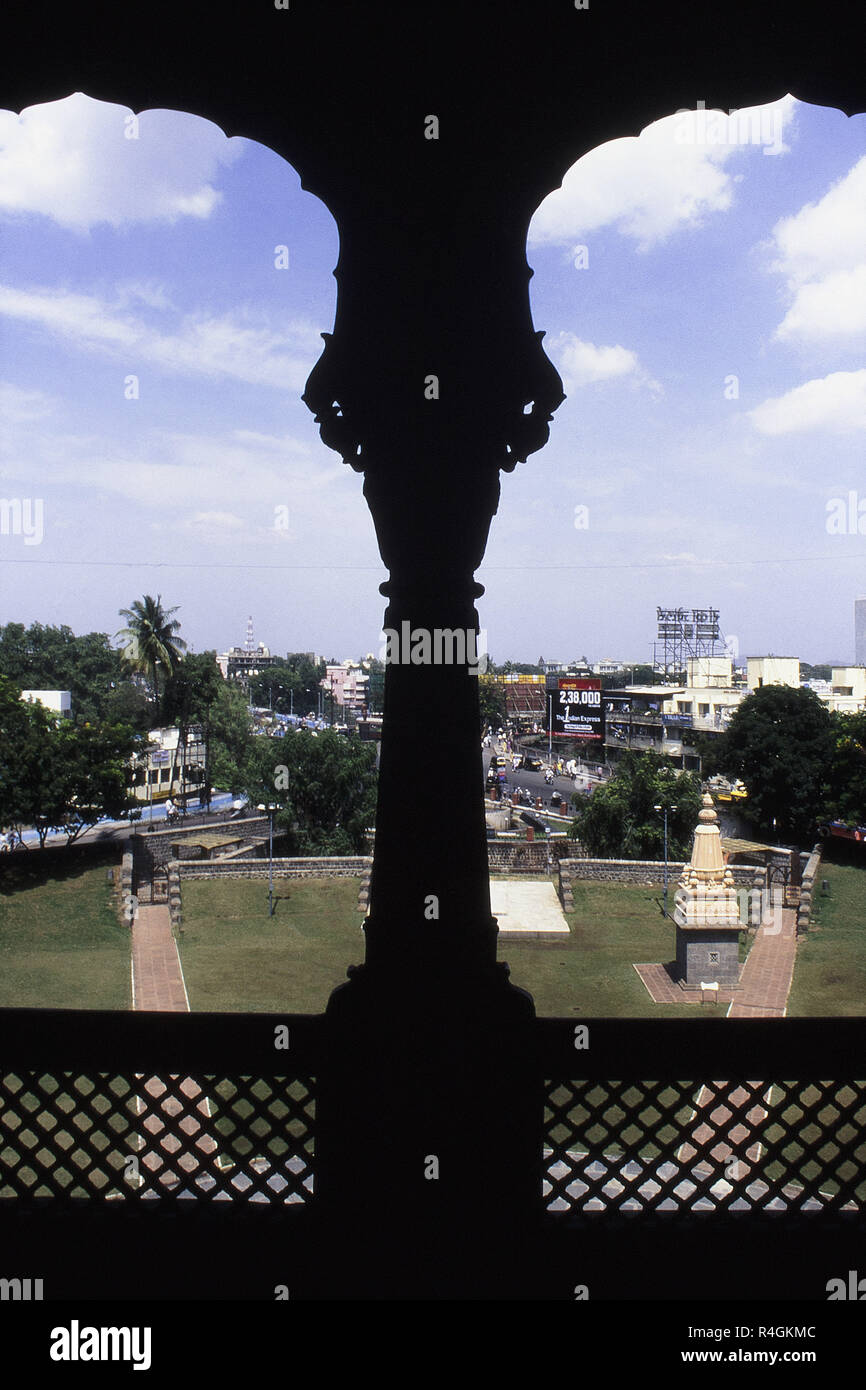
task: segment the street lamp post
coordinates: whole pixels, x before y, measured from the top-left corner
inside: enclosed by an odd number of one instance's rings
[[[272,804],[265,805],[261,804],[256,808],[260,811],[267,810],[269,817],[269,881],[268,904],[268,914],[271,918],[274,914],[273,869],[273,817],[276,807]]]
[[[677,810],[676,804],[669,806],[654,805],[654,810],[658,813],[663,811],[664,821],[664,863],[663,914],[667,919],[668,915],[667,905],[668,903],[668,812]]]

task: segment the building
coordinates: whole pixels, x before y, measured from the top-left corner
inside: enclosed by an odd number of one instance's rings
[[[727,727],[731,714],[747,692],[742,683],[736,681],[731,656],[703,655],[686,658],[686,681],[680,685],[627,686],[620,690],[604,693],[607,715],[605,743],[608,749],[621,751],[626,748],[657,752],[678,760],[685,769],[698,770],[700,760],[688,744],[687,731],[721,734]]]
[[[251,676],[255,676],[268,667],[280,664],[280,658],[271,655],[269,649],[262,644],[254,648],[236,646],[218,655],[217,661],[224,679],[245,681]]]
[[[856,665],[849,667],[833,667],[831,671],[831,681],[829,685],[829,692],[819,691],[819,696],[832,711],[847,714],[859,712],[866,707],[866,665]]]
[[[38,703],[48,710],[62,717],[71,717],[71,692],[67,691],[22,690],[21,699],[29,703]]]
[[[771,655],[767,656],[747,658],[747,674],[746,685],[750,693],[765,685],[786,685],[798,689],[800,685],[800,664],[798,658]]]
[[[133,758],[131,793],[137,801],[144,803],[164,801],[169,798],[178,799],[185,794],[198,796],[206,777],[206,750],[201,727],[192,726],[187,729],[185,746],[180,739],[180,730],[176,727],[150,730],[148,749]]]
[[[339,664],[326,666],[326,674],[321,682],[321,686],[326,695],[332,697],[335,704],[345,708],[362,711],[366,708],[368,702],[367,691],[368,675],[361,663],[348,659]]]

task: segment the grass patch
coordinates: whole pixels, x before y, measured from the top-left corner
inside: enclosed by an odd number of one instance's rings
[[[728,1004],[653,1004],[633,964],[672,961],[675,957],[675,925],[662,917],[659,904],[662,888],[641,885],[573,880],[574,913],[565,914],[572,934],[560,943],[546,944],[500,941],[499,955],[510,963],[512,983],[532,993],[539,1016],[555,1016],[654,1018],[725,1017]],[[669,886],[669,912],[674,904]]]
[[[44,857],[37,851],[11,856],[0,880],[0,1007],[23,1007],[101,1009],[130,1009],[130,931],[119,919],[115,889],[107,880],[107,869],[118,864],[117,848],[97,857],[91,854],[85,859]]]
[[[824,865],[819,874],[819,879],[827,878],[830,888],[829,896],[822,896],[819,883],[813,897],[812,919],[809,932],[798,941],[793,981],[788,1003],[788,1017],[866,1016],[866,868]]]
[[[179,938],[179,949],[191,1008],[196,1011],[285,1012],[316,1013],[323,1011],[332,991],[346,980],[347,966],[364,959],[363,919],[357,905],[361,879],[355,877],[323,880],[279,880],[275,885],[275,913],[269,918],[267,882],[260,880],[236,879],[193,880],[183,884],[183,929]]]

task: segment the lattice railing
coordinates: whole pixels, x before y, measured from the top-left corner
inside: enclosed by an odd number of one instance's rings
[[[866,1203],[866,1082],[619,1082],[555,1081],[546,1084],[544,1192],[549,1211],[713,1211],[859,1209]]]
[[[1,1010],[0,1015],[0,1202],[32,1204],[89,1201],[235,1201],[274,1204],[308,1202],[315,1190],[316,1076],[321,1058],[319,1019],[298,1015],[210,1015]]]
[[[866,1028],[863,1021],[635,1021],[589,1020],[587,1039],[577,1039],[574,1021],[542,1019],[533,1024],[537,1046],[524,1060],[537,1085],[545,1077],[537,1136],[543,1172],[541,1203],[550,1213],[844,1212],[866,1214],[866,1082],[848,1078],[866,1075]],[[325,1083],[333,1052],[323,1018],[306,1016],[161,1014],[4,1010],[0,1012],[0,1202],[15,1204],[109,1202],[239,1201],[272,1205],[307,1203],[317,1190],[316,1077]],[[685,1060],[693,1077],[728,1076],[728,1081],[681,1080]],[[799,1075],[799,1081],[745,1081],[755,1076]]]
[[[282,1202],[304,1201],[312,1194],[315,1114],[314,1086],[311,1079],[210,1076],[30,1073],[0,1075],[0,1200],[12,1197],[20,1200],[101,1198],[135,1200],[159,1198],[225,1199]]]

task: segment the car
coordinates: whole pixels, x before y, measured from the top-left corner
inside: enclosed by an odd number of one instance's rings
[[[541,771],[543,768],[543,762],[536,754],[524,754],[521,763],[521,767],[526,770],[533,771]]]

